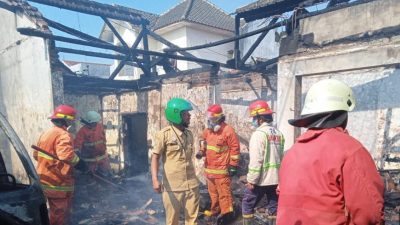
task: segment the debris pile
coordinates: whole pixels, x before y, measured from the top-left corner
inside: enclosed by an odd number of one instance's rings
[[[152,190],[151,179],[148,174],[127,178],[117,177],[112,181],[123,188],[119,189],[95,179],[89,175],[79,174],[76,179],[73,213],[72,214],[72,224],[85,225],[107,225],[111,224],[120,225],[128,225],[132,224],[139,225],[161,225],[165,224],[165,215],[162,202],[161,195],[157,194]],[[381,174],[385,181],[385,217],[386,225],[398,225],[400,221],[400,170],[381,171]],[[242,194],[244,189],[245,177],[242,172],[241,177],[235,177],[232,181],[232,191],[235,198],[235,209],[237,216],[235,221],[230,225],[242,225],[241,210],[241,204]],[[200,190],[200,202],[199,225],[211,225],[213,221],[208,221],[202,213],[209,208],[210,204],[210,199],[206,185],[201,185]],[[256,224],[268,224],[270,223],[264,215],[263,200],[261,200],[255,214]],[[181,224],[184,224],[182,217]],[[125,188],[128,192],[123,191]]]
[[[386,225],[396,225],[400,224],[400,169],[396,169],[398,170],[387,170],[381,171],[381,174],[384,179],[385,183],[385,192],[384,196],[385,202],[385,217]]]
[[[115,224],[128,225],[133,224],[138,225],[155,224],[160,225],[165,223],[163,208],[161,199],[161,195],[154,193],[151,187],[150,179],[148,175],[144,175],[128,178],[121,178],[113,179],[114,182],[130,192],[128,193],[97,180],[88,175],[81,174],[76,177],[76,183],[74,201],[74,205],[72,215],[72,224],[85,225],[98,225]]]

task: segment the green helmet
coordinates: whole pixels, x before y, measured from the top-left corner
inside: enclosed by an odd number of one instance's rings
[[[172,98],[172,99],[168,101],[167,106],[165,110],[165,114],[168,121],[175,124],[181,124],[182,122],[181,112],[184,111],[189,111],[193,109],[191,104],[188,101],[181,98]]]
[[[101,119],[101,115],[95,111],[88,111],[84,117],[82,119],[86,121],[88,123],[96,123],[100,121]]]

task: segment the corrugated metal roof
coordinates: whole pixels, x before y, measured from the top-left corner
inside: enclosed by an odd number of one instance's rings
[[[162,28],[167,26],[181,21],[185,21],[202,24],[208,26],[230,31],[234,31],[234,19],[226,13],[211,3],[205,0],[185,0],[165,13],[161,15],[158,19],[154,30]]]

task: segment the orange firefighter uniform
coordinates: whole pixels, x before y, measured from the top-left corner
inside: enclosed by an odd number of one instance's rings
[[[33,152],[34,159],[38,161],[37,170],[44,193],[48,200],[50,208],[50,225],[60,225],[67,224],[72,205],[72,198],[74,189],[73,166],[79,162],[79,157],[75,154],[73,146],[73,139],[70,133],[64,128],[54,126],[42,135],[39,140],[37,145],[45,151],[58,157],[59,160],[53,158],[43,153],[37,152]]]
[[[97,168],[105,172],[111,170],[108,155],[106,152],[106,141],[104,129],[103,125],[101,123],[97,123],[95,127],[90,127],[86,125],[81,128],[78,132],[76,136],[74,145],[75,147],[75,151],[80,151],[81,155],[81,159],[87,163],[90,171],[94,172]]]
[[[229,175],[229,167],[238,167],[240,154],[239,146],[240,146],[238,138],[233,128],[222,121],[219,128],[216,132],[210,129],[205,129],[203,133],[203,138],[206,142],[205,163],[205,175],[207,179],[208,190],[211,198],[211,211],[213,215],[221,214],[221,215],[229,213],[233,211],[233,199],[231,191],[231,179]]]

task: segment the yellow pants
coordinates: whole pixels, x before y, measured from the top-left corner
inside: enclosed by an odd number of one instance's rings
[[[180,191],[170,192],[164,191],[162,194],[163,202],[166,214],[166,225],[179,225],[179,215],[182,208],[184,209],[185,219],[185,225],[197,225],[197,219],[199,208],[199,187],[186,191]]]

